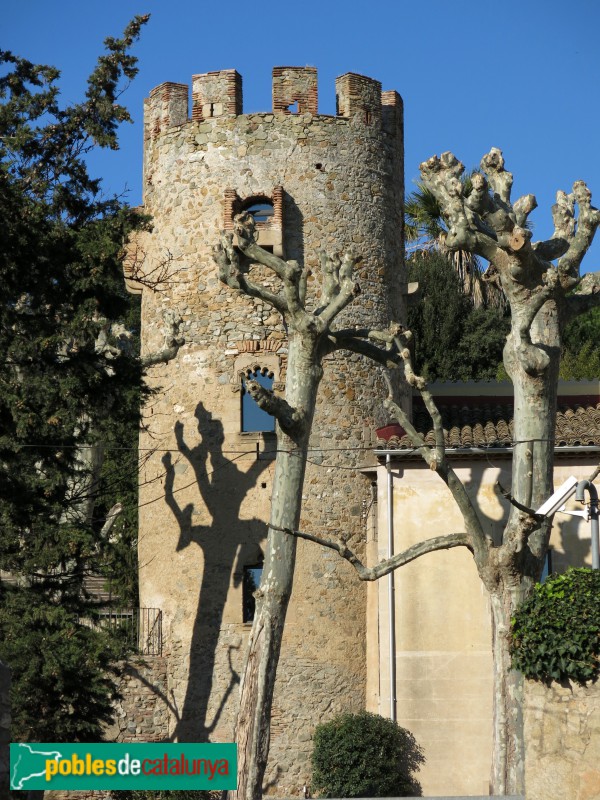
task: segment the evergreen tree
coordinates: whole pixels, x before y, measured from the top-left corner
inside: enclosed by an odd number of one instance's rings
[[[58,71],[0,50],[0,213],[3,241],[0,250],[0,442],[0,569],[12,575],[14,584],[1,586],[0,654],[13,668],[14,739],[58,741],[97,738],[99,724],[109,712],[110,686],[103,673],[114,652],[105,635],[77,621],[94,613],[82,587],[85,576],[105,561],[102,537],[102,504],[94,508],[99,486],[96,458],[101,443],[137,417],[142,371],[136,354],[118,342],[127,335],[114,324],[127,318],[130,302],[124,289],[121,262],[127,236],[147,223],[116,198],[102,197],[99,180],[89,176],[84,155],[95,146],[117,149],[117,127],[130,116],[118,101],[121,78],[132,79],[138,71],[130,51],[147,17],[136,17],[127,27],[121,39],[107,38],[105,51],[89,79],[84,101],[64,107],[59,102]]]
[[[462,283],[453,266],[443,254],[435,251],[415,253],[409,262],[409,280],[418,281],[420,300],[408,311],[408,327],[414,335],[414,357],[416,370],[430,381],[490,380],[495,379],[509,325],[502,307],[487,308],[474,306],[469,297],[464,293]]]
[[[576,318],[567,326],[563,335],[563,343],[560,371],[560,377],[566,380],[600,379],[600,309],[595,308]]]

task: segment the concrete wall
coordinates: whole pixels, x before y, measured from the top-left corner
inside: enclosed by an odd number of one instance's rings
[[[397,674],[396,687],[398,722],[412,732],[425,752],[426,762],[420,774],[424,795],[464,794],[481,795],[489,792],[492,739],[492,686],[490,610],[487,595],[479,579],[470,554],[464,547],[448,551],[428,554],[395,572],[396,651]],[[424,463],[396,461],[393,466],[394,542],[395,553],[422,539],[464,530],[461,517],[446,486]],[[370,648],[367,709],[390,716],[388,583],[386,578],[369,585],[368,639]],[[510,487],[510,459],[496,455],[484,460],[456,460],[453,465],[471,497],[475,498],[486,530],[498,537],[509,509],[493,488],[496,480]],[[556,514],[551,541],[554,571],[590,563],[589,524],[577,518]],[[387,483],[385,466],[380,466],[378,476],[378,537],[370,545],[372,563],[387,557]],[[572,474],[582,479],[590,475],[595,459],[568,460],[557,458],[554,481],[557,486]]]
[[[317,115],[316,70],[286,68],[274,70],[274,113],[241,114],[241,78],[233,70],[194,77],[192,119],[187,121],[188,92],[184,85],[166,84],[153,91],[146,105],[144,210],[153,215],[153,233],[139,238],[136,252],[147,273],[165,262],[171,279],[159,292],[143,289],[142,312],[143,353],[162,348],[164,311],[181,315],[186,343],[174,361],[149,370],[149,384],[157,391],[144,408],[139,552],[141,605],[162,608],[169,658],[169,696],[172,700],[171,734],[182,741],[231,740],[249,626],[242,619],[242,567],[256,563],[264,546],[272,485],[274,436],[240,433],[240,371],[257,366],[273,372],[276,392],[285,389],[287,335],[281,318],[263,303],[239,296],[219,282],[211,253],[222,229],[231,229],[231,211],[255,197],[273,199],[285,257],[297,259],[313,269],[308,291],[315,306],[320,295],[319,249],[332,253],[353,247],[365,257],[357,276],[363,292],[338,323],[385,326],[391,318],[404,319],[401,227],[403,194],[401,98],[394,92],[382,92],[379,82],[360,76],[344,76],[336,86],[343,117]],[[267,777],[281,792],[298,793],[309,776],[310,737],[315,724],[342,710],[365,707],[365,586],[355,583],[350,566],[314,545],[300,542],[294,591],[288,615],[273,708],[271,759]],[[364,548],[366,507],[370,499],[369,479],[346,468],[364,465],[370,458],[374,427],[383,422],[381,399],[386,393],[379,372],[356,355],[327,357],[306,479],[302,525],[314,531],[345,530],[360,551]],[[275,280],[257,267],[255,280]],[[301,113],[288,113],[296,102]]]

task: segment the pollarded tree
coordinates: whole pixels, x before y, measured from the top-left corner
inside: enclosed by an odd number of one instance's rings
[[[485,534],[475,506],[446,458],[441,417],[424,379],[413,372],[409,347],[411,334],[403,331],[386,339],[400,352],[407,381],[421,392],[435,430],[435,446],[428,445],[390,394],[385,405],[405,429],[416,449],[447,485],[464,518],[464,531],[426,540],[369,569],[342,542],[296,531],[287,531],[335,550],[355,567],[361,580],[374,580],[427,553],[458,546],[470,549],[479,575],[489,595],[492,615],[494,678],[494,744],[492,782],[493,794],[521,794],[524,789],[524,747],[522,723],[522,675],[511,669],[510,628],[512,616],[540,578],[549,543],[551,520],[534,513],[552,493],[555,415],[562,330],[571,319],[600,303],[600,282],[596,273],[580,277],[579,268],[600,223],[600,211],[591,206],[591,194],[584,182],[577,180],[570,195],[559,191],[553,211],[554,232],[550,240],[533,243],[525,221],[537,204],[534,195],[527,195],[511,203],[512,175],[504,169],[502,153],[494,147],[481,161],[482,175],[473,175],[473,190],[466,198],[460,178],[464,167],[450,152],[421,164],[422,181],[439,203],[448,227],[446,243],[449,248],[467,250],[491,263],[488,269],[504,292],[511,311],[511,325],[504,349],[504,365],[514,387],[514,437],[512,467],[512,493],[504,492],[512,504],[500,543]]]
[[[256,244],[253,216],[242,214],[235,219],[235,231],[242,257],[234,246],[231,235],[224,235],[214,254],[221,280],[233,289],[266,302],[283,315],[288,329],[289,340],[285,398],[279,397],[256,382],[248,382],[247,389],[258,405],[276,418],[279,430],[270,519],[261,584],[256,595],[256,608],[240,692],[240,706],[236,729],[238,749],[238,798],[257,800],[262,796],[262,783],[269,750],[270,712],[286,612],[292,589],[296,552],[296,540],[285,532],[296,529],[300,516],[308,447],[319,385],[323,374],[322,361],[325,356],[340,349],[351,350],[393,367],[399,357],[393,344],[389,351],[369,339],[368,330],[334,330],[333,325],[337,317],[352,301],[360,290],[353,278],[354,265],[360,260],[349,252],[338,258],[321,254],[322,291],[317,309],[309,310],[306,303],[308,271],[295,261],[285,261],[267,252]],[[275,291],[251,280],[252,265],[263,265],[278,278],[279,288]],[[393,336],[402,329],[393,325],[391,330],[381,336],[393,342]]]

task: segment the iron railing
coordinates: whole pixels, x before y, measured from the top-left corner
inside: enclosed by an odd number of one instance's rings
[[[136,652],[142,655],[162,655],[163,642],[162,629],[162,610],[154,608],[128,608],[126,609],[100,609],[95,618],[93,624],[113,631],[123,638]]]

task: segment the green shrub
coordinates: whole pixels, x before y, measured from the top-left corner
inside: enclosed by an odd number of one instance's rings
[[[387,718],[366,712],[355,714],[347,713],[316,727],[313,744],[312,765],[313,772],[312,785],[314,793],[321,797],[380,797],[421,795],[421,787],[413,775],[424,761],[423,753],[412,734]]]
[[[513,666],[529,678],[546,682],[568,679],[580,684],[597,678],[600,664],[600,572],[583,568],[577,569],[571,568],[564,574],[551,576],[542,584],[536,585],[533,594],[519,609],[512,621],[512,654]]]

